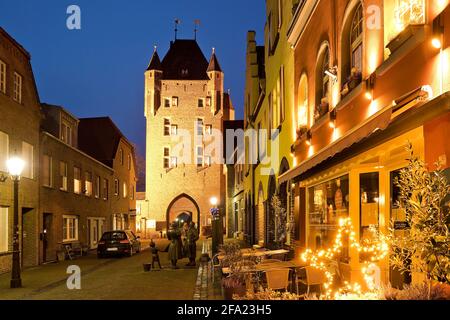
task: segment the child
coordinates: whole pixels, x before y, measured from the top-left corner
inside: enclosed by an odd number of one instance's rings
[[[160,270],[161,269],[162,269],[160,262],[158,251],[158,250],[154,241],[152,240],[150,244],[150,248],[152,256],[152,269],[154,269],[155,268],[154,263],[157,262]]]

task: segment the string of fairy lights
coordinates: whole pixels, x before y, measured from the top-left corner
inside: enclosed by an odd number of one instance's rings
[[[302,260],[309,263],[311,267],[318,269],[324,272],[327,280],[324,286],[326,299],[339,299],[345,297],[367,295],[365,297],[376,294],[377,285],[375,280],[376,274],[376,262],[386,258],[389,252],[389,246],[386,237],[378,233],[376,228],[370,228],[371,236],[361,242],[356,241],[356,234],[353,228],[352,222],[350,218],[341,218],[339,221],[339,226],[335,240],[332,246],[327,249],[322,249],[315,252],[308,248],[301,256]],[[363,253],[367,258],[365,265],[361,270],[369,292],[363,293],[361,284],[355,283],[351,283],[344,281],[343,286],[339,288],[333,293],[334,276],[329,269],[330,262],[336,260],[341,253],[344,247],[344,237],[348,236],[350,248],[356,248],[359,253]]]

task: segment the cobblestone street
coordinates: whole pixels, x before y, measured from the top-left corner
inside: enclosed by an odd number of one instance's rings
[[[151,261],[150,253],[147,249],[131,258],[99,259],[93,254],[75,260],[45,265],[24,270],[22,274],[23,289],[9,289],[10,273],[0,275],[0,299],[26,299],[39,300],[43,299],[82,300],[105,300],[109,299],[132,300],[191,300],[194,296],[198,272],[198,268],[186,268],[187,259],[179,260],[178,265],[181,269],[173,270],[169,268],[170,263],[167,258],[168,253],[160,252],[160,258],[164,270],[158,271],[144,272],[142,264]],[[81,290],[69,290],[66,285],[67,277],[66,270],[69,265],[78,265],[81,270]]]

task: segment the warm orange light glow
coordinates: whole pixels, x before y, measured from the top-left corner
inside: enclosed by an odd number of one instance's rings
[[[329,127],[333,129],[337,128],[336,127],[335,121],[333,120],[332,119],[329,123]]]
[[[437,37],[436,37],[432,39],[432,46],[437,49],[441,49],[442,48],[442,44],[441,40]]]
[[[373,96],[371,92],[370,91],[366,91],[365,95],[366,99],[371,100],[373,99]]]
[[[372,100],[368,109],[368,117],[370,117],[377,113],[379,111],[378,106],[378,104],[376,100]]]

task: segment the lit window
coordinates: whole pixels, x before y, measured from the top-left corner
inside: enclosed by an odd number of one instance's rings
[[[60,174],[60,190],[65,191],[67,191],[68,187],[67,172],[67,163],[62,161],[60,161],[60,168],[59,166]]]
[[[78,240],[78,217],[74,216],[63,216],[63,241],[74,241]]]
[[[70,125],[64,121],[62,121],[61,124],[61,140],[66,143],[70,145],[72,145],[72,129]]]
[[[9,149],[9,135],[5,133],[0,131],[0,171],[7,173],[8,171],[6,164],[7,161],[9,156],[8,157]]]
[[[298,90],[298,128],[300,129],[304,128],[308,126],[308,80],[306,74],[303,74],[301,77]]]
[[[330,56],[329,47],[325,45],[325,48],[321,54],[318,63],[316,71],[316,103],[314,113],[314,120],[316,121],[328,113],[329,109],[329,97],[330,77],[328,73],[330,69]]]
[[[206,99],[206,105],[207,107],[211,107],[211,98],[209,95]]]
[[[178,105],[178,97],[172,97],[172,107],[177,107]]]
[[[128,154],[127,159],[127,164],[128,170],[131,170],[131,162],[132,158],[131,160],[131,156],[132,155]]]
[[[205,128],[205,135],[212,135],[212,125],[206,125]]]
[[[15,72],[14,73],[14,90],[13,99],[19,103],[22,103],[22,76]]]
[[[178,126],[176,125],[171,125],[171,134],[172,136],[176,136],[178,133]]]
[[[6,93],[6,64],[2,61],[0,59],[0,92],[5,93]]]
[[[8,214],[8,208],[2,207],[0,207],[0,253],[6,252],[9,251],[9,238],[8,240],[9,232],[9,226],[10,226]]]
[[[26,178],[33,179],[34,177],[34,148],[32,145],[25,142],[22,142],[22,157],[25,162],[25,166],[23,171],[22,176]]]
[[[93,192],[92,183],[92,173],[88,172],[85,172],[85,188],[84,192],[86,196],[92,196],[92,190]]]
[[[210,167],[212,163],[211,156],[205,156],[204,161],[205,159],[205,165],[206,167]]]
[[[177,166],[177,157],[172,157],[174,156],[170,157],[170,167],[172,168],[176,168]]]
[[[355,68],[356,72],[362,72],[362,60],[363,26],[364,22],[363,13],[363,8],[361,3],[360,3],[354,14],[353,18],[350,32],[351,56],[351,69]]]
[[[128,189],[127,186],[126,182],[123,182],[123,198],[126,198],[127,196]]]
[[[81,194],[81,172],[80,168],[76,167],[74,167],[74,193],[79,194]]]

